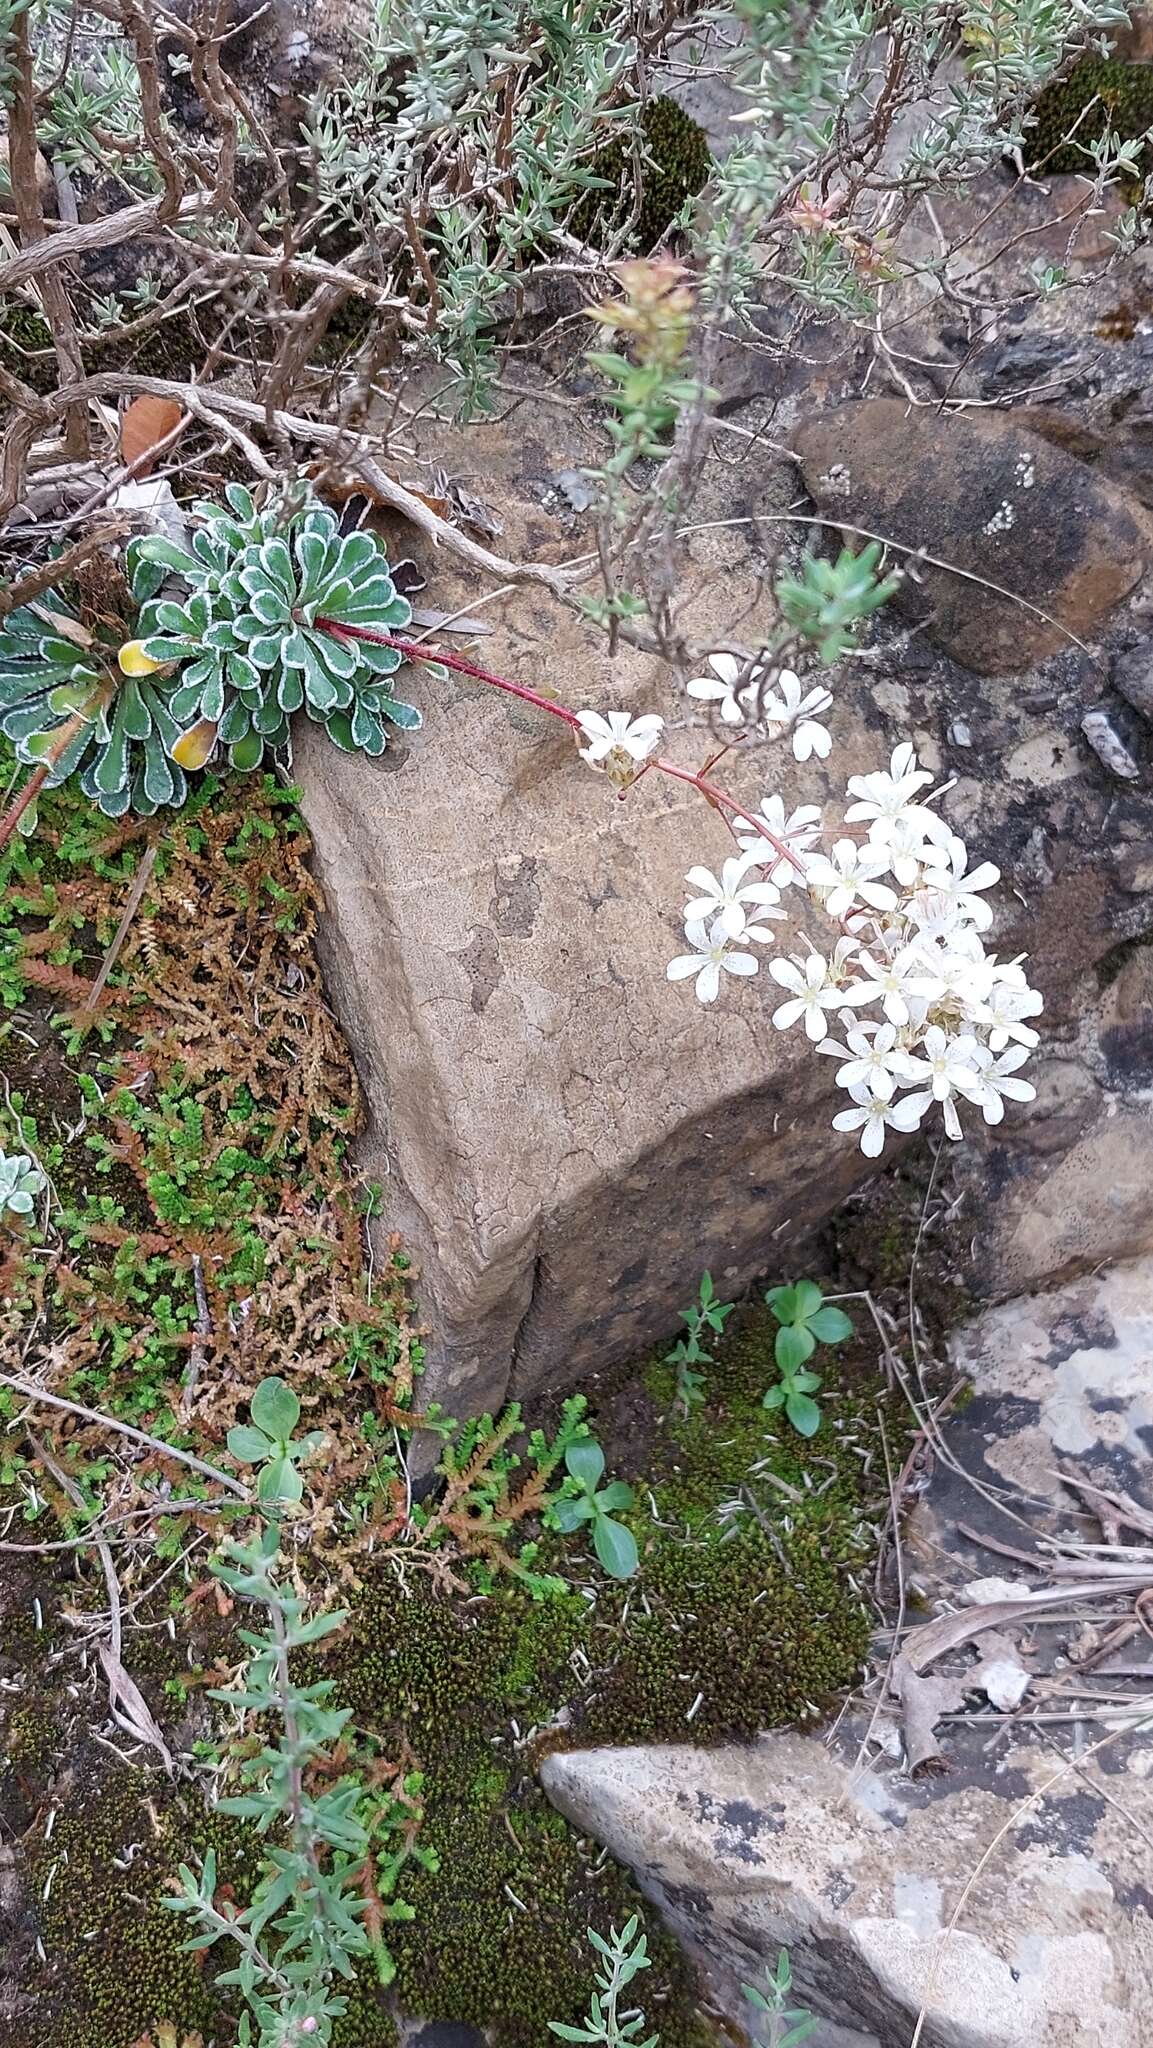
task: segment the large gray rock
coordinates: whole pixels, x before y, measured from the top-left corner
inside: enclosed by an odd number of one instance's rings
[[[917,562],[898,599],[941,648],[969,668],[988,674],[1026,669],[1099,626],[1140,580],[1150,561],[1149,535],[1139,503],[1061,449],[1020,428],[1009,415],[940,413],[889,397],[828,409],[804,425],[795,438],[806,486],[821,512],[924,552],[950,568]]]
[[[865,2048],[906,2048],[923,2004],[927,2016],[920,2048],[1143,2048],[1153,1961],[1153,1926],[1143,1905],[1148,1875],[1141,1837],[1073,1780],[1061,1801],[1016,1810],[1055,1775],[1053,1756],[1040,1747],[1011,1746],[977,1783],[945,1778],[911,1780],[854,1769],[815,1737],[786,1733],[707,1753],[676,1747],[561,1753],[545,1760],[541,1781],[567,1819],[631,1866],[641,1887],[703,1966],[720,2006],[739,2024],[748,2017],[739,1988],[773,1966],[780,1946],[790,1949],[798,1998],[838,2031],[825,2038]],[[1007,1822],[1006,1848],[962,1904],[962,1890],[982,1854]],[[1124,1787],[1140,1823],[1153,1820],[1149,1782],[1135,1775]],[[1075,1818],[1078,1847],[1066,1846]]]
[[[768,1264],[776,1233],[813,1224],[861,1176],[861,1158],[830,1129],[829,1074],[796,1035],[774,1033],[766,1017],[775,982],[703,1009],[687,987],[668,984],[664,967],[683,946],[684,871],[697,859],[718,866],[733,846],[721,819],[684,788],[651,775],[622,802],[578,761],[568,728],[462,677],[438,683],[405,677],[427,720],[414,745],[377,761],[339,755],[311,730],[299,733],[297,766],[329,912],[322,937],[330,989],[356,1054],[374,1120],[360,1154],[367,1172],[386,1181],[385,1220],[416,1252],[431,1350],[424,1392],[455,1413],[474,1412],[548,1382],[564,1385],[637,1353],[672,1324],[706,1266],[731,1289]],[[670,750],[682,761],[699,761],[708,736],[677,705],[659,662],[623,647],[610,657],[603,638],[576,619],[520,594],[506,601],[478,652],[485,665],[534,685],[552,685],[574,706],[660,708],[670,720]],[[697,561],[710,579],[691,608],[690,631],[725,641],[739,612],[753,639],[769,620],[751,556],[725,536],[702,536]],[[506,524],[502,545],[537,555],[557,546],[526,485],[502,493],[490,471],[489,496]],[[752,749],[725,779],[754,808],[770,772]],[[477,590],[439,561],[430,595],[448,612]],[[823,801],[833,780],[816,763],[788,778],[801,800]]]
[[[297,770],[328,906],[322,936],[332,996],[355,1050],[372,1115],[360,1162],[385,1187],[384,1224],[403,1233],[421,1268],[420,1296],[430,1334],[425,1394],[459,1415],[548,1384],[563,1386],[638,1353],[671,1328],[706,1265],[727,1291],[791,1262],[793,1249],[864,1174],[867,1162],[831,1128],[832,1066],[767,1021],[775,987],[765,974],[704,1010],[663,972],[678,949],[685,869],[696,859],[719,865],[730,845],[722,821],[688,793],[650,775],[621,803],[575,759],[568,730],[474,682],[404,676],[426,716],[425,731],[378,762],[337,754],[310,725],[298,734]],[[1078,722],[1102,690],[1097,666],[1075,649],[1056,658],[1036,692],[1009,678],[979,681],[881,620],[879,648],[838,675],[831,761],[799,765],[753,747],[729,756],[723,772],[739,798],[755,803],[767,785],[833,811],[849,774],[882,764],[899,738],[913,736],[930,766],[956,783],[945,805],[974,852],[1003,866],[995,939],[1001,954],[1029,951],[1048,1004],[1047,1043],[1076,1030],[1083,978],[1097,962],[1153,925],[1153,895],[1132,891],[1134,850],[1153,840],[1153,811],[1146,782],[1119,789],[1082,741]],[[661,663],[624,645],[611,657],[601,635],[539,593],[519,588],[481,614],[495,629],[477,648],[487,667],[559,690],[571,704],[662,710],[677,759],[699,762],[704,738]],[[598,458],[596,427],[571,410],[547,415],[547,435],[526,408],[511,421],[438,434],[431,447],[451,472],[480,471],[509,556],[547,562],[580,552],[588,534],[548,479]],[[685,541],[680,628],[699,642],[757,642],[773,621],[754,513],[780,514],[795,498],[794,473],[714,463],[703,474],[695,511],[718,524]],[[476,601],[484,586],[442,554],[424,553],[429,601],[447,612]],[[1006,1179],[1024,1113],[1004,1126]],[[386,532],[395,556],[414,551],[410,528]]]

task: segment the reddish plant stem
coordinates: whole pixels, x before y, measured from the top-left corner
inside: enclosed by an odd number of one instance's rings
[[[105,686],[89,699],[87,708],[75,714],[61,727],[45,760],[36,767],[18,796],[0,820],[0,851],[7,845],[25,812],[41,792],[48,778],[79,732],[97,715],[102,703],[107,701],[110,686]]]
[[[0,821],[0,851],[4,848],[12,836],[25,812],[40,793],[51,771],[50,765],[45,763],[35,769],[18,796]]]
[[[393,648],[410,660],[427,663],[434,662],[494,686],[562,719],[574,729],[579,729],[579,720],[573,711],[529,688],[497,675],[457,654],[406,641],[377,630],[352,626],[319,616],[314,622],[317,627],[330,633],[336,638],[364,641]]]
[[[711,803],[720,809],[744,820],[756,834],[772,846],[778,855],[789,862],[803,879],[805,872],[803,863],[791,849],[774,835],[764,822],[746,810],[724,791],[706,779],[705,771],[697,772],[681,768],[661,757],[653,758],[650,765],[657,771],[695,787]]]
[[[443,665],[497,688],[564,720],[572,729],[581,730],[578,715],[568,707],[529,688],[486,669],[460,655],[400,639],[382,631],[349,625],[318,615],[313,624],[338,639],[364,641],[393,648],[409,660]],[[771,832],[765,823],[747,811],[725,792],[706,779],[705,771],[690,771],[659,757],[645,761],[641,774],[651,769],[695,787],[707,800],[723,812],[741,818],[804,878],[804,865],[791,849]]]

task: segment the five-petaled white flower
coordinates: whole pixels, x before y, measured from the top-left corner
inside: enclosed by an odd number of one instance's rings
[[[819,841],[821,826],[821,811],[817,805],[799,806],[786,815],[782,796],[772,792],[762,800],[758,813],[752,815],[762,820],[774,843],[754,834],[753,826],[747,818],[734,819],[735,830],[749,851],[756,851],[762,866],[771,858],[776,864],[770,869],[769,878],[779,890],[805,880],[805,854]],[[786,847],[795,858],[786,858],[777,851],[779,847]]]
[[[664,721],[657,714],[644,714],[635,718],[627,712],[611,712],[606,715],[587,709],[577,714],[578,724],[588,743],[580,749],[581,756],[591,767],[604,770],[612,781],[622,787],[633,779],[640,764],[656,751],[664,731]]]
[[[944,931],[952,928],[947,922],[950,912],[973,924],[979,930],[988,929],[993,919],[992,908],[979,893],[993,886],[1000,878],[1000,869],[986,861],[967,873],[967,850],[963,841],[951,834],[946,846],[933,851],[932,863],[926,866],[921,886],[916,893],[913,912],[924,930],[943,924]]]
[[[988,1031],[988,1045],[992,1052],[999,1053],[1013,1040],[1029,1050],[1039,1044],[1039,1033],[1022,1020],[1041,1013],[1044,1006],[1041,994],[1029,987],[1017,963],[993,963],[993,984],[984,999],[982,1020]]]
[[[947,823],[925,807],[912,805],[894,819],[876,818],[869,827],[869,842],[886,847],[894,877],[902,888],[908,889],[918,883],[924,866],[931,863],[951,836]]]
[[[919,963],[913,948],[900,948],[892,957],[878,951],[860,950],[855,961],[856,969],[863,978],[854,982],[845,993],[845,1001],[857,1008],[879,1002],[885,1019],[896,1025],[907,1026],[910,1022],[915,998],[923,997],[927,985],[939,993],[939,987],[918,971]]]
[[[914,747],[909,743],[903,743],[892,752],[889,770],[849,777],[846,791],[857,800],[845,812],[846,822],[868,821],[870,826],[879,821],[893,822],[910,809],[918,792],[932,782],[931,773],[919,767]]]
[[[1004,1118],[1004,1097],[1020,1101],[1029,1101],[1035,1098],[1036,1090],[1031,1083],[1015,1078],[1015,1070],[1029,1057],[1029,1048],[1023,1045],[1011,1046],[997,1058],[987,1046],[977,1045],[974,1056],[976,1068],[960,1086],[967,1099],[981,1107],[985,1121],[990,1124],[997,1124]]]
[[[860,845],[848,838],[836,842],[829,856],[813,856],[808,863],[806,881],[810,889],[819,892],[829,915],[837,919],[843,918],[860,900],[874,908],[888,910],[896,907],[897,897],[892,889],[876,880],[877,876],[888,871],[890,864],[887,849],[867,843]]]
[[[721,970],[740,977],[757,974],[759,963],[755,956],[747,952],[731,951],[728,936],[718,918],[709,923],[702,920],[692,920],[685,923],[685,937],[694,952],[671,959],[666,969],[667,979],[674,981],[696,976],[696,996],[703,1004],[715,1001],[719,992]]]
[[[897,1042],[897,1029],[891,1024],[856,1023],[846,1034],[846,1043],[842,1044],[829,1037],[816,1048],[819,1052],[844,1058],[844,1063],[837,1069],[836,1082],[855,1096],[858,1089],[866,1089],[886,1100],[893,1094],[897,1081],[906,1078],[906,1055]]]
[[[770,961],[770,973],[790,994],[791,999],[778,1006],[771,1017],[775,1028],[784,1030],[803,1019],[807,1035],[815,1042],[825,1039],[827,1027],[827,1011],[839,1007],[846,998],[836,971],[822,954],[813,952],[802,962],[792,959]]]
[[[890,1127],[906,1133],[917,1129],[933,1098],[926,1092],[910,1095],[894,1101],[887,1096],[868,1089],[850,1089],[855,1106],[837,1113],[832,1119],[833,1127],[840,1131],[860,1130],[860,1148],[867,1157],[878,1157],[883,1150],[886,1128]]]
[[[781,918],[786,914],[778,908],[780,891],[771,881],[745,882],[744,877],[760,865],[754,853],[731,856],[724,862],[720,879],[704,866],[695,866],[687,872],[686,880],[702,893],[684,905],[685,924],[717,916],[723,929],[730,939],[748,936],[771,941],[773,934],[751,922],[756,917]]]
[[[733,655],[721,652],[706,657],[714,676],[692,678],[686,686],[688,695],[707,703],[717,702],[721,721],[734,726],[746,724],[756,704],[762,668],[740,663]]]
[[[760,709],[761,724],[767,737],[772,740],[791,730],[793,755],[800,763],[815,755],[822,759],[828,757],[832,744],[831,735],[817,720],[819,715],[829,710],[833,702],[832,693],[820,685],[805,693],[796,672],[784,668],[778,674],[774,691],[762,698]]]
[[[971,1034],[951,1036],[939,1026],[931,1025],[924,1033],[920,1055],[909,1053],[905,1069],[907,1079],[925,1082],[933,1098],[941,1103],[947,1136],[958,1140],[962,1134],[953,1098],[956,1093],[966,1095],[978,1084],[980,1047]]]

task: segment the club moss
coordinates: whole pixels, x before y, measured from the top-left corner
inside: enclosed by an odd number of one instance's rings
[[[564,1703],[574,1687],[568,1659],[588,1629],[588,1607],[572,1593],[536,1605],[521,1591],[505,1589],[482,1601],[449,1601],[418,1582],[402,1595],[392,1580],[367,1592],[339,1649],[342,1690],[360,1725],[414,1751],[426,1781],[421,1844],[438,1852],[440,1870],[407,1872],[400,1886],[416,1917],[385,1930],[398,1968],[397,1990],[404,2009],[441,2020],[488,2027],[499,2048],[542,2048],[550,2018],[576,2023],[587,2004],[591,1979],[586,1929],[620,1923],[641,1905],[625,1875],[575,1836],[537,1787],[529,1731]],[[672,1942],[658,1928],[649,1927],[654,1966],[644,1983],[650,2024],[660,2024],[664,2048],[694,2048],[706,2039],[696,2014],[692,1974]]]
[[[182,1951],[188,1928],[163,1903],[178,1862],[213,1847],[238,1891],[254,1871],[256,1848],[240,1827],[206,1811],[198,1787],[175,1793],[158,1775],[120,1767],[106,1773],[93,1748],[78,1773],[63,1786],[51,1838],[39,1841],[29,1859],[26,1876],[47,1961],[47,1976],[23,2048],[125,2048],[163,2018],[210,2033],[222,2002],[199,1958]]]
[[[1086,57],[1042,93],[1033,106],[1031,123],[1025,132],[1025,161],[1049,174],[1092,174],[1091,145],[1110,133],[1118,140],[1146,139],[1153,124],[1153,67],[1112,58]],[[1153,150],[1147,144],[1140,153],[1138,173],[1127,196],[1137,201],[1153,169]]]

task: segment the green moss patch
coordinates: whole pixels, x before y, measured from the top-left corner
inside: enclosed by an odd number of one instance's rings
[[[1091,146],[1110,134],[1120,141],[1144,139],[1153,127],[1153,67],[1110,58],[1086,57],[1063,78],[1045,89],[1033,106],[1031,122],[1025,132],[1025,161],[1045,174],[1093,174],[1094,167]],[[1138,200],[1153,169],[1153,150],[1146,144],[1139,156],[1139,169],[1130,198]]]
[[[639,127],[644,146],[644,158],[640,165],[640,204],[629,245],[645,254],[661,243],[681,217],[685,204],[700,193],[712,172],[713,159],[703,130],[673,99],[663,95],[647,103],[640,117]],[[595,244],[606,242],[631,218],[636,198],[633,149],[624,135],[597,154],[590,168],[607,188],[593,191],[573,212],[573,233]]]
[[[540,1601],[507,1584],[485,1599],[442,1593],[409,1572],[402,1592],[390,1573],[365,1592],[332,1656],[357,1724],[394,1755],[414,1756],[426,1779],[422,1842],[438,1851],[439,1871],[415,1871],[402,1887],[416,1917],[389,1930],[403,2006],[432,2017],[490,2027],[501,2048],[540,2048],[550,2017],[576,2023],[588,1999],[587,1925],[603,1929],[641,1906],[624,1874],[571,1832],[541,1794],[534,1768],[545,1749],[605,1742],[720,1740],[816,1716],[859,1672],[869,1626],[857,1579],[872,1555],[878,1403],[865,1344],[828,1370],[826,1416],[816,1437],[805,1443],[764,1412],[760,1398],[771,1379],[774,1321],[758,1306],[735,1316],[707,1381],[707,1404],[686,1419],[673,1410],[674,1372],[655,1362],[630,1377],[627,1407],[634,1462],[614,1448],[613,1401],[595,1418],[614,1472],[635,1481],[638,1505],[629,1517],[643,1554],[640,1577],[624,1587],[607,1582],[582,1553],[548,1536],[538,1564],[570,1576],[574,1590]],[[648,2018],[669,2048],[706,2039],[690,1972],[658,1928],[645,1989]],[[903,1425],[890,1406],[888,1421],[897,1442]]]

